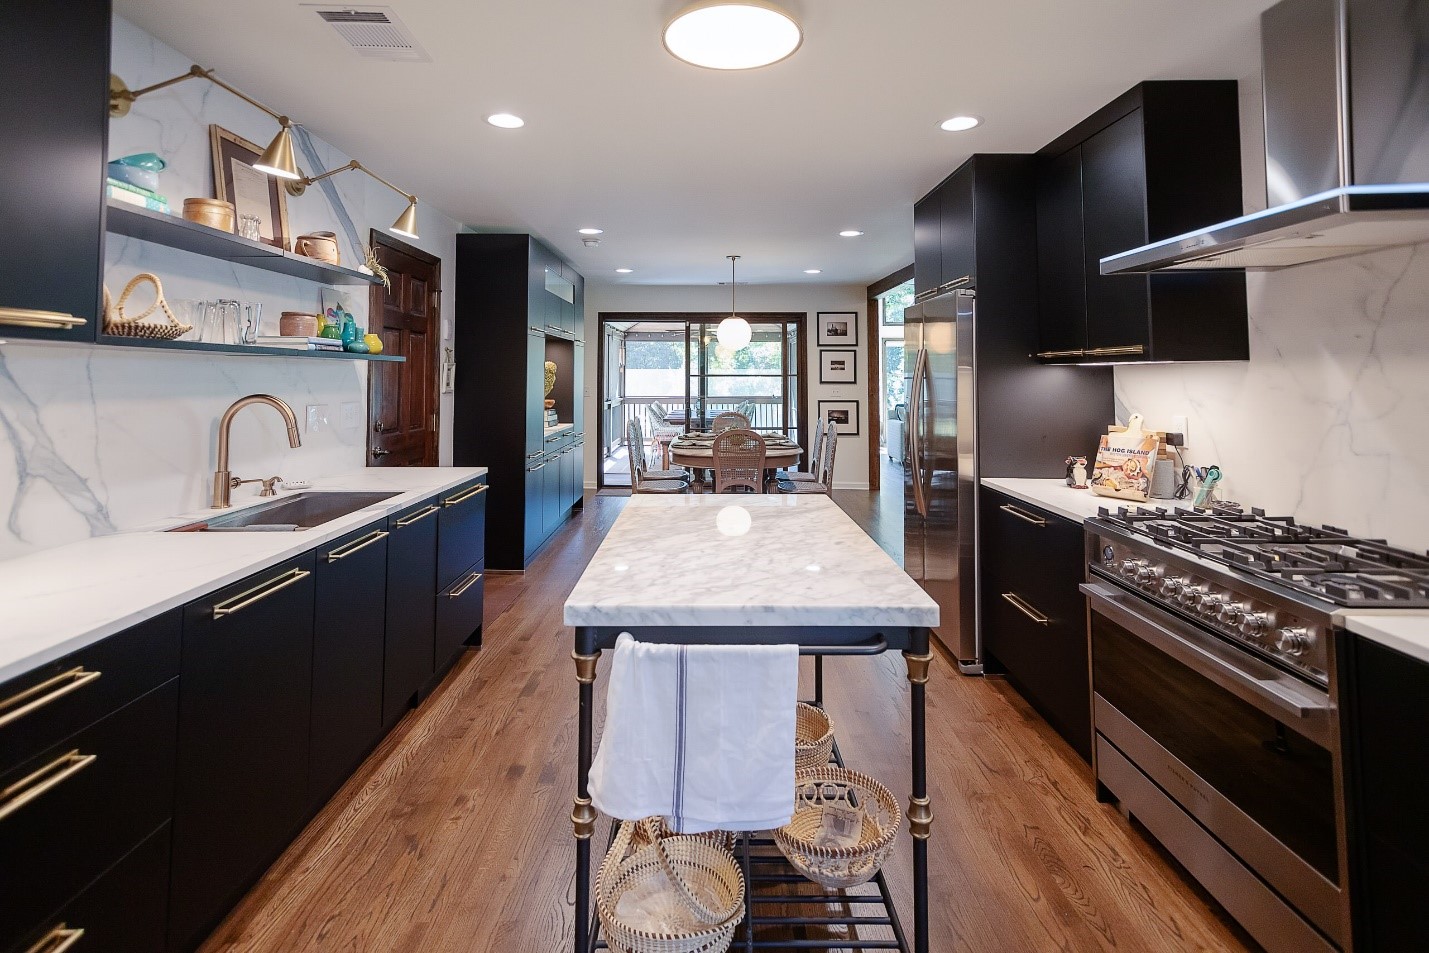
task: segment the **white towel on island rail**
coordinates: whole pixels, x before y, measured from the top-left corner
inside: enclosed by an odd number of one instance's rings
[[[695,833],[716,829],[747,831],[775,829],[790,822],[794,809],[794,749],[799,657],[797,645],[755,646],[690,646],[642,643],[623,632],[617,640],[607,693],[607,714],[601,741],[588,777],[593,805],[603,813],[626,821],[664,815],[674,832]]]

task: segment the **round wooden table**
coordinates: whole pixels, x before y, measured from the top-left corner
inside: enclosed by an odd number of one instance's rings
[[[674,465],[692,469],[696,476],[695,483],[703,483],[703,472],[713,468],[713,456],[712,445],[706,444],[693,445],[678,438],[669,445],[669,460]],[[796,445],[792,446],[774,445],[766,448],[766,472],[781,469],[793,467],[802,456],[802,448]]]

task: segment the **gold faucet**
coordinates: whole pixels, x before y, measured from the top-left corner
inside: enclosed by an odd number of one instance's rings
[[[267,394],[255,394],[236,400],[223,414],[219,423],[217,469],[214,474],[212,508],[227,508],[231,505],[230,493],[235,482],[229,470],[229,443],[231,423],[238,412],[250,405],[263,404],[271,406],[283,416],[286,422],[290,447],[297,448],[301,446],[297,419],[291,407],[281,399]]]

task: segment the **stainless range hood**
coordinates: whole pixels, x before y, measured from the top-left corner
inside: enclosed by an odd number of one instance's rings
[[[1101,259],[1102,275],[1178,270],[1268,270],[1429,241],[1429,0],[1286,0],[1262,14],[1262,45],[1265,97],[1267,210]]]

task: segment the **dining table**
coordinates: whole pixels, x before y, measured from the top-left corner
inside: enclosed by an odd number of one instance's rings
[[[642,642],[691,645],[798,645],[800,656],[813,656],[813,704],[822,707],[824,657],[869,658],[901,651],[910,685],[909,799],[906,820],[913,850],[911,923],[906,931],[882,870],[866,886],[809,893],[795,889],[801,879],[774,851],[768,832],[741,832],[737,848],[749,894],[742,926],[732,949],[813,948],[810,942],[778,939],[794,929],[859,936],[852,946],[929,953],[928,845],[933,819],[926,774],[926,689],[932,658],[928,636],[939,621],[939,606],[834,501],[824,496],[637,495],[629,499],[564,604],[564,623],[572,628],[578,697],[578,732],[575,740],[576,794],[571,818],[576,842],[574,953],[604,949],[591,903],[591,848],[599,816],[587,789],[595,738],[594,695],[599,657],[625,632]],[[844,756],[836,739],[831,762],[842,767]],[[680,572],[696,560],[698,573]]]
[[[713,443],[715,435],[711,432],[688,432],[674,439],[668,447],[669,464],[690,468],[696,475],[696,482],[702,482],[702,472],[713,468]],[[803,454],[803,448],[797,443],[784,436],[776,434],[762,434],[766,444],[766,471],[791,468],[798,463]]]

